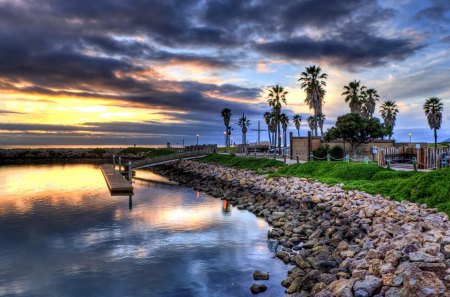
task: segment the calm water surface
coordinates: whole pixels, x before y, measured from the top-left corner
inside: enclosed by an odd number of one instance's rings
[[[188,188],[135,181],[135,196],[111,196],[99,168],[88,165],[44,166],[0,166],[0,296],[251,296],[249,288],[253,282],[252,274],[255,269],[271,272],[270,281],[260,281],[268,286],[268,291],[257,296],[284,296],[284,291],[280,284],[288,268],[280,261],[273,259],[272,245],[266,238],[268,224],[248,212],[228,207],[224,202]],[[141,177],[164,179],[147,172],[137,172]]]

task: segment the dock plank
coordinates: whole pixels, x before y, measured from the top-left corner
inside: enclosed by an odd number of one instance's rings
[[[100,168],[102,172],[109,189],[112,193],[122,192],[125,193],[131,192],[133,191],[133,187],[119,172],[114,169],[113,165],[107,164],[103,164]]]

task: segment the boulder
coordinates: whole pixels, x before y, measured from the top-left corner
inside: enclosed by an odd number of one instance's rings
[[[355,282],[353,287],[354,295],[356,297],[365,297],[374,295],[375,292],[382,286],[383,282],[381,279],[374,276],[373,276],[368,275],[364,280]]]
[[[261,284],[253,284],[250,288],[250,292],[251,290],[252,294],[258,294],[263,292],[267,290],[267,287],[265,285]]]
[[[426,297],[431,296],[435,297],[442,296],[446,290],[446,288],[442,281],[433,273],[428,271],[422,271],[416,268],[412,268],[411,270],[407,270],[404,275],[404,285],[403,287],[405,295],[411,297]]]
[[[269,273],[265,272],[262,272],[258,270],[256,270],[253,274],[254,281],[255,280],[268,280],[269,278]]]

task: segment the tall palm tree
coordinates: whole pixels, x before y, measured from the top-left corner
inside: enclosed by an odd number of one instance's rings
[[[308,125],[309,123],[309,127],[311,131],[311,132],[315,132],[314,131],[317,127],[315,120],[315,117],[313,116],[309,116],[307,119]]]
[[[300,137],[300,130],[302,119],[301,115],[294,115],[293,120],[293,122],[298,133],[298,137]]]
[[[280,115],[280,122],[282,127],[283,133],[283,147],[286,148],[287,144],[287,130],[289,122],[289,120],[288,116],[284,113],[283,113],[281,114]]]
[[[231,131],[230,122],[232,114],[230,109],[229,108],[225,108],[221,111],[221,115],[223,119],[226,131],[226,145],[227,147],[230,146],[230,141]]]
[[[442,113],[444,108],[440,98],[434,97],[430,97],[432,98],[427,99],[423,107],[426,116],[429,124],[430,128],[434,130],[434,137],[435,151],[437,148],[437,130],[440,129],[442,122]]]
[[[395,101],[391,100],[387,100],[380,106],[380,110],[381,116],[383,119],[385,128],[386,128],[389,139],[391,139],[396,120],[396,117],[399,112]]]
[[[318,121],[317,120],[318,115],[322,113],[325,92],[324,88],[326,85],[326,80],[328,76],[326,73],[322,73],[321,67],[313,65],[306,68],[306,71],[302,72],[301,77],[297,80],[301,82],[300,86],[306,93],[305,103],[308,104],[309,108],[314,110],[315,126],[314,130],[317,137],[318,132],[317,125]]]
[[[325,115],[321,113],[317,115],[318,127],[319,125],[320,130],[320,134],[323,135],[323,126],[325,119]]]
[[[244,113],[243,113],[241,118],[239,118],[238,123],[237,123],[240,128],[241,126],[242,134],[242,143],[244,146],[244,150],[247,143],[246,138],[246,134],[250,125],[250,120],[247,119]]]
[[[276,122],[274,113],[272,111],[272,114],[271,121],[269,125],[269,129],[272,135],[272,143],[276,148],[276,138],[277,126],[277,122]]]
[[[271,133],[270,129],[270,125],[273,115],[273,113],[271,112],[265,112],[263,116],[266,124],[267,125],[267,129],[269,140],[269,145],[271,148],[272,144]]]
[[[346,90],[341,94],[346,96],[345,98],[345,102],[348,103],[352,114],[353,113],[361,114],[361,109],[365,100],[365,91],[366,87],[361,85],[360,81],[354,81],[349,83],[348,86],[344,86],[344,90]]]
[[[281,137],[280,117],[282,105],[282,103],[286,104],[286,96],[288,92],[284,90],[283,86],[279,85],[274,85],[269,91],[268,99],[267,100],[269,104],[273,109],[275,114],[275,119],[277,126],[278,149],[280,153],[281,151]]]
[[[377,90],[373,89],[374,88],[370,88],[365,90],[365,98],[364,105],[362,111],[362,115],[367,118],[372,118],[375,111],[376,103],[376,101],[378,101],[380,96],[378,95]]]

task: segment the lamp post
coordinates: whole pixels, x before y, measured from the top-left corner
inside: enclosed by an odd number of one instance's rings
[[[224,131],[224,135],[225,147],[227,147],[227,133],[228,132]]]
[[[198,147],[199,141],[199,134],[196,134],[196,141]]]
[[[412,137],[412,132],[410,132],[408,133],[409,137],[409,143],[411,143]]]

